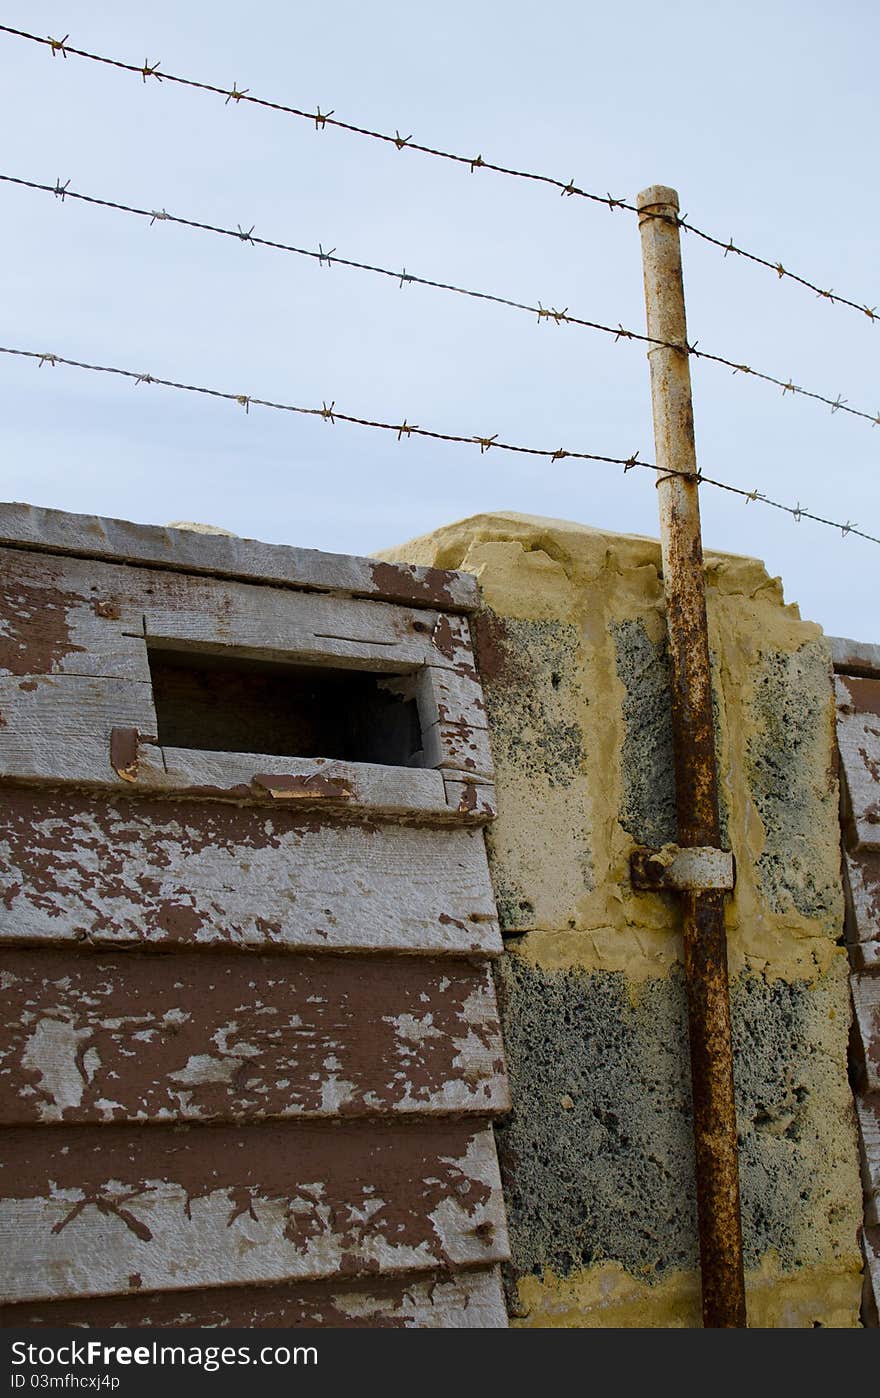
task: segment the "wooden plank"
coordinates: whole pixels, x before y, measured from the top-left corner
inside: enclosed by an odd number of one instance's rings
[[[133,784],[134,789],[257,803],[286,803],[304,808],[316,807],[332,811],[363,810],[390,815],[442,820],[452,818],[441,773],[435,770],[240,753],[217,753],[140,744]]]
[[[396,957],[232,956],[182,952],[176,956],[43,950],[5,952],[0,993],[0,1124],[190,1121],[465,1113],[496,1114],[510,1107],[494,988],[488,965],[465,961]]]
[[[850,963],[855,971],[872,972],[880,969],[880,943],[875,942],[871,943],[849,945],[849,953]]]
[[[845,884],[847,899],[847,939],[852,944],[859,944],[866,950],[870,947],[876,950],[880,939],[880,850],[862,850],[852,853],[844,850]]]
[[[388,672],[427,663],[449,666],[467,658],[465,623],[458,617],[444,618],[448,628],[438,631],[439,614],[385,603],[292,592],[263,586],[170,574],[155,574],[151,596],[144,596],[143,624],[148,644],[158,648],[199,650],[209,653],[234,653],[236,657],[355,667]]]
[[[471,574],[270,544],[232,536],[208,535],[192,531],[45,509],[20,503],[0,504],[0,543],[95,559],[121,560],[152,566],[383,600],[458,612],[475,610],[478,604],[478,584]]]
[[[232,650],[240,657],[345,664],[381,670],[430,664],[442,670],[459,667],[448,683],[451,690],[476,686],[467,619],[429,609],[204,577],[7,549],[0,549],[0,667],[16,674],[47,673],[105,674],[149,679],[143,634],[157,645],[226,652]]]
[[[416,700],[422,729],[444,722],[484,729],[488,726],[481,685],[475,671],[463,667],[453,668],[429,664],[411,674],[381,682],[382,687],[407,699]]]
[[[130,597],[130,583],[124,568],[103,568],[87,561],[0,549],[0,674],[26,677],[60,674],[103,676],[150,681],[150,673],[143,635],[142,606]]]
[[[156,720],[150,684],[136,680],[63,674],[48,676],[0,676],[0,777],[29,781],[55,781],[124,787],[124,783],[111,764],[111,734],[114,728],[136,728],[143,737],[156,737]]]
[[[865,1223],[871,1225],[880,1224],[880,1093],[867,1093],[855,1097],[856,1112],[858,1121],[862,1178],[865,1200]]]
[[[834,669],[840,673],[852,675],[880,675],[880,645],[856,641],[848,638],[829,637]]]
[[[494,775],[488,732],[484,729],[472,729],[463,724],[437,723],[422,732],[422,749],[425,766],[432,768],[449,769],[470,774],[490,783]]]
[[[358,823],[327,825],[277,804],[265,810],[222,803],[141,799],[104,801],[73,793],[7,789],[5,796],[6,819],[0,842],[4,895],[0,911],[0,942],[65,943],[88,939],[95,945],[230,945],[293,950],[372,951],[497,955],[502,950],[481,830]]]
[[[835,681],[837,700],[837,736],[847,800],[847,812],[852,828],[852,837],[857,847],[880,848],[880,680],[838,676]]]
[[[477,824],[485,824],[495,820],[497,813],[497,802],[494,784],[463,776],[459,773],[443,772],[447,804],[460,816]]]
[[[0,1327],[164,1328],[169,1327],[228,1328],[508,1328],[499,1267],[447,1273],[293,1284],[286,1283],[257,1287],[227,1287],[143,1295],[133,1291],[126,1295],[78,1301],[53,1301],[0,1307]]]
[[[865,1272],[863,1288],[862,1323],[866,1328],[877,1328],[880,1323],[880,1227],[876,1226],[862,1229],[862,1246],[865,1263]]]
[[[867,1091],[880,1093],[880,977],[869,974],[856,974],[851,976],[851,985],[854,1009],[854,1031],[857,1037],[864,1072]]]
[[[384,1274],[496,1263],[509,1255],[493,1132],[466,1122],[421,1122],[418,1129],[394,1124],[320,1125],[314,1123],[178,1128],[155,1126],[134,1133],[127,1127],[8,1128],[4,1133],[0,1178],[0,1296],[7,1301],[114,1294],[131,1288],[133,1276],[146,1291],[375,1273]]]

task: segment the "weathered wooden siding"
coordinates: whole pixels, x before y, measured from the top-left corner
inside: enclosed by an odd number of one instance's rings
[[[48,1302],[0,1306],[0,1326],[109,1327],[162,1327],[173,1326],[264,1328],[308,1327],[360,1328],[504,1328],[507,1322],[499,1268],[495,1267],[400,1277],[374,1276],[351,1281],[270,1284],[261,1286],[212,1288],[193,1291],[138,1293],[79,1301]]]
[[[491,757],[465,613],[476,595],[470,578],[66,515],[0,506],[0,621],[0,1143],[0,1318],[4,1324],[506,1325],[498,1264],[507,1258],[507,1236],[491,1121],[509,1105],[490,959],[502,949],[481,827],[494,816]],[[414,767],[169,747],[160,745],[147,645],[230,658],[379,671],[418,707],[423,745]]]
[[[0,942],[245,946],[291,950],[404,951],[455,954],[497,954],[501,946],[481,830],[371,823],[341,824],[281,807],[270,811],[215,801],[100,800],[80,793],[10,789],[4,794],[5,828],[0,846],[4,872]]]
[[[6,1293],[9,1300],[117,1293],[134,1287],[149,1290],[451,1268],[497,1261],[507,1255],[503,1210],[492,1131],[468,1121],[421,1122],[417,1128],[392,1123],[325,1126],[306,1122],[291,1128],[275,1123],[194,1127],[184,1131],[159,1125],[135,1130],[120,1126],[5,1129],[1,1170],[0,1252],[9,1271]]]
[[[339,595],[371,598],[435,608],[452,613],[474,611],[478,598],[476,581],[470,574],[273,544],[231,536],[206,535],[170,527],[148,526],[127,521],[70,513],[11,502],[0,507],[0,543],[15,547],[94,559],[118,560],[218,577],[240,578]]]
[[[838,748],[840,753],[844,883],[847,900],[846,930],[852,973],[854,1066],[857,1082],[856,1106],[858,1119],[865,1207],[863,1246],[866,1267],[864,1320],[876,1326],[880,1301],[880,1120],[880,648],[837,639],[832,644],[836,675]]]
[[[243,800],[267,796],[252,784],[264,767],[241,762],[241,754],[212,753],[211,775],[181,771],[180,753],[166,754],[159,744],[147,647],[250,660],[359,668],[409,676],[422,721],[424,744],[421,765],[486,779],[492,775],[482,698],[471,651],[467,619],[431,610],[47,555],[0,548],[0,769],[10,779],[125,790],[127,785],[168,790],[214,786]],[[425,775],[401,769],[396,773],[391,811],[426,806]],[[347,793],[347,805],[382,805],[365,780]],[[123,767],[115,757],[125,734],[132,749]],[[438,772],[426,791],[442,801]],[[407,782],[415,798],[406,802]]]
[[[0,1121],[1,1125],[55,1122],[159,1122],[301,1117],[325,1118],[470,1112],[494,1114],[507,1109],[502,1046],[491,974],[485,962],[378,956],[357,960],[327,956],[152,955],[135,952],[120,956],[46,950],[35,956],[31,950],[6,952],[0,996]]]

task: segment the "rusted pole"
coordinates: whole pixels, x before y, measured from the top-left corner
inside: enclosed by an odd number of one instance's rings
[[[689,360],[686,350],[654,346],[649,349],[663,571],[672,678],[672,715],[679,846],[720,846],[720,834],[713,712]],[[688,1006],[702,1287],[703,1324],[708,1327],[742,1327],[746,1325],[728,978],[723,892],[713,890],[681,893]],[[686,325],[676,191],[656,185],[638,195],[648,335],[686,347]],[[665,472],[684,472],[690,479]]]

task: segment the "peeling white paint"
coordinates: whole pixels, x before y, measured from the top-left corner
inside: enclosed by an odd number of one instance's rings
[[[78,1107],[82,1100],[86,1081],[80,1069],[78,1058],[80,1044],[91,1037],[91,1029],[77,1029],[70,1019],[45,1018],[40,1020],[28,1040],[22,1056],[24,1067],[40,1074],[40,1088],[52,1100],[38,1104],[38,1112],[43,1122],[61,1121],[65,1109]]]

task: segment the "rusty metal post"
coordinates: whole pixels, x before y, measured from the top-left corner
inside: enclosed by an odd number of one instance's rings
[[[689,360],[686,350],[651,345],[649,351],[660,520],[663,575],[672,676],[672,714],[679,846],[720,846],[714,725]],[[713,890],[681,893],[688,1006],[702,1287],[703,1324],[708,1327],[742,1327],[746,1324],[728,978],[723,891]],[[685,348],[687,341],[676,191],[655,185],[638,195],[648,335]]]

